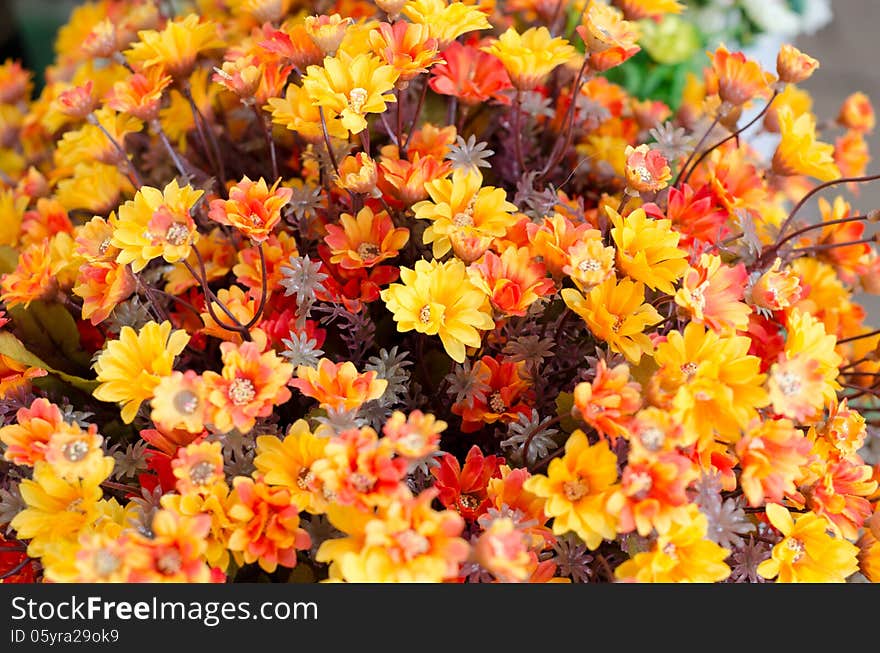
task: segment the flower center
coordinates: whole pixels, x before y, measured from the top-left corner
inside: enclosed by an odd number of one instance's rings
[[[357,472],[350,476],[350,483],[358,492],[365,493],[371,490],[375,484],[375,481],[365,474]]]
[[[359,245],[357,249],[358,254],[362,260],[367,260],[375,258],[380,254],[380,250],[379,246],[373,243],[365,242]]]
[[[103,240],[98,247],[97,252],[101,255],[105,255],[111,243],[111,239],[108,237]]]
[[[356,113],[361,113],[368,96],[368,91],[361,87],[354,87],[349,94],[349,105],[352,111]]]
[[[698,367],[696,363],[690,362],[684,364],[680,366],[681,371],[689,378],[693,376],[696,372]]]
[[[656,427],[648,427],[641,432],[641,440],[644,446],[651,451],[657,451],[662,445],[665,439],[665,435],[663,431]]]
[[[187,242],[190,232],[186,225],[178,222],[173,222],[168,228],[165,235],[165,240],[170,244],[176,246],[182,245]]]
[[[796,538],[789,538],[785,540],[784,546],[792,555],[791,563],[797,563],[804,555],[805,549],[803,542]]]
[[[593,272],[601,270],[601,265],[598,260],[592,259],[585,259],[578,264],[578,269],[582,272]]]
[[[506,410],[507,406],[505,402],[500,393],[501,392],[496,391],[490,396],[489,401],[489,405],[493,412],[497,413],[501,413]]]
[[[296,483],[299,488],[303,490],[308,490],[315,477],[313,473],[309,467],[303,467],[299,472],[297,476]]]
[[[635,499],[642,500],[646,498],[652,487],[653,483],[652,477],[648,473],[642,472],[638,472],[631,475],[629,479],[629,487],[630,493]]]
[[[424,536],[411,529],[409,529],[395,534],[395,538],[405,558],[409,560],[426,553],[430,550],[430,541]]]
[[[460,228],[467,227],[472,227],[474,224],[474,220],[472,215],[469,210],[465,212],[456,213],[453,217],[452,221],[455,226]]]
[[[419,317],[419,321],[423,324],[427,324],[430,323],[432,316],[431,307],[426,304],[420,309],[418,317]]]
[[[93,559],[94,568],[98,576],[103,577],[107,577],[118,569],[121,565],[121,561],[119,557],[104,547],[95,552]]]
[[[182,565],[182,560],[179,552],[175,549],[169,549],[160,556],[157,561],[156,564],[158,571],[164,575],[171,575],[177,573],[180,569]]]
[[[67,460],[71,462],[78,462],[84,459],[89,451],[89,447],[87,442],[81,439],[79,439],[68,443],[62,447],[62,453]]]
[[[191,482],[195,485],[202,486],[207,484],[210,479],[214,476],[215,468],[213,464],[207,461],[202,461],[191,467],[189,475]]]
[[[789,371],[785,371],[783,372],[774,374],[774,379],[783,395],[789,397],[797,394],[800,392],[802,385],[800,378],[795,374]]]
[[[470,494],[461,494],[459,501],[461,505],[470,510],[474,510],[479,506],[481,502],[480,498]]]
[[[246,378],[236,378],[230,384],[228,391],[228,396],[236,406],[241,406],[247,404],[255,398],[256,394],[252,381]]]
[[[639,178],[642,183],[649,183],[653,181],[653,176],[651,172],[646,167],[642,165],[634,168],[634,172],[638,175]]]
[[[563,483],[563,492],[566,498],[567,499],[572,502],[578,501],[589,493],[589,486],[583,478],[578,478],[572,481],[567,481]]]
[[[177,411],[185,415],[193,415],[196,411],[199,405],[199,400],[196,394],[195,394],[189,390],[181,390],[174,395],[173,404]]]
[[[662,548],[662,552],[674,560],[678,560],[677,550],[675,544],[669,542]]]

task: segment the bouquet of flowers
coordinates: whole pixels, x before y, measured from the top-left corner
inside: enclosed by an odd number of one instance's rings
[[[867,324],[855,292],[879,292],[880,262],[866,224],[880,220],[878,210],[859,211],[841,194],[871,180],[864,134],[875,128],[872,104],[861,92],[844,99],[838,116],[817,123],[801,84],[820,62],[786,44],[771,72],[739,52],[719,46],[683,90],[677,106],[634,98],[607,75],[639,52],[640,23],[682,11],[676,0],[550,1],[353,0],[306,5],[288,0],[202,0],[184,5],[133,0],[97,0],[79,6],[59,33],[45,88],[34,97],[30,73],[13,60],[0,65],[0,418],[0,576],[16,582],[677,582],[880,581],[876,411],[880,385],[880,332]],[[740,134],[757,122],[779,140],[771,160],[764,160]]]

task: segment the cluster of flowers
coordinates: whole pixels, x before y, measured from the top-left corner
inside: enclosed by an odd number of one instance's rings
[[[865,229],[880,213],[854,211],[842,195],[829,202],[817,194],[868,182],[865,134],[875,127],[871,103],[859,92],[846,99],[837,118],[817,124],[802,83],[820,64],[791,46],[782,47],[774,73],[724,46],[710,53],[703,75],[690,78],[680,109],[631,97],[602,74],[639,52],[639,22],[682,10],[675,0],[554,1],[342,0],[313,9],[285,0],[197,0],[189,13],[173,16],[161,2],[98,0],[77,8],[57,39],[58,59],[35,98],[29,73],[12,60],[0,66],[0,293],[4,306],[0,343],[2,576],[7,580],[62,582],[122,581],[763,582],[880,580],[879,466],[871,463],[880,370],[880,331],[871,329],[853,293],[880,291],[880,260]],[[771,161],[763,161],[740,134],[756,123],[779,140]],[[750,105],[764,105],[756,119],[738,124]],[[839,131],[834,145],[818,138]]]

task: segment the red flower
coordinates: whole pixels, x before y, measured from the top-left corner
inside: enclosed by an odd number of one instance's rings
[[[474,520],[487,511],[490,506],[490,500],[487,494],[487,486],[491,478],[501,477],[500,467],[504,459],[496,455],[484,456],[477,445],[473,445],[467,455],[463,469],[454,455],[446,453],[439,460],[440,465],[431,469],[435,479],[435,486],[439,491],[438,499],[447,508],[457,510],[465,519]]]
[[[670,219],[674,228],[683,235],[678,246],[689,251],[695,241],[714,243],[726,236],[730,230],[726,224],[728,213],[713,203],[713,198],[708,188],[704,186],[696,191],[686,183],[680,188],[670,187],[668,195],[668,205],[665,213],[654,203],[646,204],[642,207],[649,216],[659,219],[664,218]]]
[[[462,432],[469,433],[479,430],[483,425],[498,422],[511,422],[517,420],[520,414],[529,414],[531,408],[521,400],[530,398],[529,383],[519,374],[525,363],[503,362],[490,356],[484,356],[476,365],[477,373],[484,377],[489,389],[481,396],[477,396],[469,403],[457,403],[452,406],[452,412],[462,417]]]
[[[446,63],[433,66],[432,71],[433,75],[429,82],[431,89],[440,94],[455,96],[465,104],[472,105],[494,99],[503,104],[510,104],[510,98],[501,92],[513,87],[500,59],[469,45],[454,42],[440,54]]]

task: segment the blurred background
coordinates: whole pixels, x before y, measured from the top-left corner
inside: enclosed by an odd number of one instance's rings
[[[630,65],[614,71],[617,80],[636,95],[662,98],[672,104],[679,95],[687,72],[700,70],[706,62],[701,52],[722,42],[741,49],[773,71],[779,44],[790,41],[822,63],[814,77],[802,85],[814,98],[814,112],[820,121],[835,117],[844,98],[857,90],[866,93],[880,110],[880,46],[876,32],[880,21],[880,0],[682,0],[687,7],[685,22],[676,17],[658,27],[647,25],[642,44],[644,49]],[[9,57],[23,59],[28,68],[35,71],[38,88],[41,81],[40,71],[54,59],[53,43],[56,29],[66,21],[71,11],[81,0],[0,0],[0,62]],[[861,214],[880,207],[880,182],[861,186],[858,195],[848,195],[853,207]],[[880,169],[880,128],[866,137],[875,159],[868,166],[869,171]],[[862,299],[869,311],[871,324],[880,324],[880,300],[871,297]],[[805,211],[801,216],[812,220],[818,216],[814,209],[812,216]],[[187,4],[181,0],[174,0],[177,5]]]

